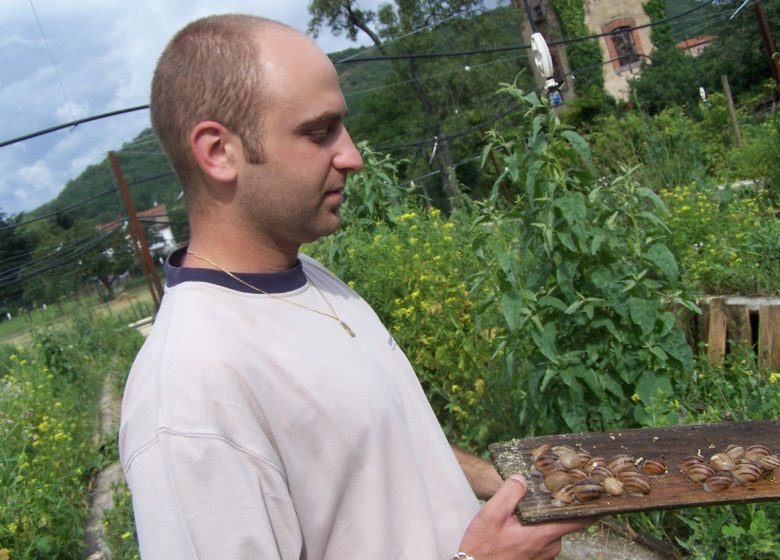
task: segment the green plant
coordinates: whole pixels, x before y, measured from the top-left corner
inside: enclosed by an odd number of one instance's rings
[[[514,205],[502,211],[496,189],[482,221],[493,223],[490,234],[507,240],[484,258],[485,280],[492,287],[488,302],[500,305],[509,333],[504,342],[508,370],[515,370],[516,382],[525,387],[524,399],[517,406],[518,423],[526,432],[589,431],[636,424],[665,424],[675,421],[675,413],[658,405],[669,400],[672,376],[691,369],[692,352],[676,322],[673,305],[696,309],[680,290],[677,262],[664,242],[669,232],[661,217],[666,212],[662,201],[649,189],[638,184],[628,169],[614,179],[595,181],[590,152],[584,139],[567,127],[533,94],[524,95],[511,85],[501,89],[526,107],[524,124],[503,134],[493,133],[491,146],[499,146],[505,170],[496,183],[506,179],[515,186],[518,196]],[[526,341],[532,341],[530,352],[522,357]],[[486,235],[478,249],[491,247]]]
[[[114,485],[112,507],[104,512],[103,519],[105,540],[115,560],[136,560],[140,559],[134,522],[131,495],[126,483],[123,481]]]

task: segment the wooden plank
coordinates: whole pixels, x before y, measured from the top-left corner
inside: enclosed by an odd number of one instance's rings
[[[766,368],[776,371],[780,370],[780,306],[765,306],[759,307],[759,365]]]
[[[719,297],[709,299],[706,315],[704,315],[706,332],[706,338],[708,362],[713,365],[722,365],[726,350],[727,332],[727,318],[724,309],[724,304],[725,298]]]
[[[751,325],[750,312],[747,305],[730,305],[726,302],[725,310],[727,321],[727,325],[728,339],[740,345],[751,347],[753,343],[752,340],[752,330]]]
[[[520,439],[490,445],[494,464],[504,479],[515,473],[522,473],[528,481],[528,493],[518,505],[518,514],[522,521],[530,523],[608,514],[743,502],[780,500],[780,482],[775,478],[763,478],[753,484],[736,485],[719,492],[706,492],[700,484],[689,481],[678,468],[683,458],[699,453],[708,458],[730,444],[744,445],[763,444],[776,453],[780,452],[780,420],[759,421],[652,428],[593,433],[567,434]],[[637,496],[603,497],[590,503],[554,506],[542,485],[542,476],[532,470],[531,450],[545,443],[554,445],[568,445],[608,459],[620,453],[647,458],[663,457],[669,467],[667,474],[651,478],[653,488],[649,495]]]

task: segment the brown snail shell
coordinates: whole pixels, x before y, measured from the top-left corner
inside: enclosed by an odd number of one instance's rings
[[[727,488],[732,484],[733,480],[731,476],[728,472],[722,472],[722,471],[714,474],[705,480],[703,486],[704,490],[710,492],[718,492]]]
[[[715,453],[710,459],[710,464],[715,471],[730,471],[734,468],[735,464],[733,458],[726,453]]]
[[[574,484],[574,492],[576,499],[583,503],[597,499],[603,494],[603,489],[600,483],[592,479],[585,479]]]
[[[571,484],[567,484],[559,489],[552,493],[552,504],[559,507],[559,506],[572,503],[575,498],[574,486]]]
[[[758,461],[758,466],[762,469],[766,471],[771,471],[777,469],[780,465],[780,456],[772,454],[774,455],[768,455],[761,457]]]
[[[608,461],[603,457],[592,457],[585,465],[583,468],[584,471],[590,474],[596,466],[606,467]]]
[[[589,473],[591,478],[598,481],[602,481],[607,478],[613,477],[613,473],[605,467],[600,465],[593,468]]]
[[[618,473],[616,477],[623,482],[629,479],[634,478],[638,478],[647,479],[647,476],[643,474],[637,470],[631,469],[624,469]]]
[[[736,465],[731,472],[734,479],[741,483],[751,483],[757,481],[760,477],[762,473],[760,468],[750,463],[741,463]]]
[[[632,477],[622,482],[625,491],[629,493],[636,494],[648,494],[652,490],[652,486],[647,479],[640,477]]]
[[[580,459],[580,464],[579,468],[583,469],[592,459],[592,455],[588,452],[580,449],[577,453]]]
[[[609,477],[604,479],[601,483],[604,490],[609,494],[613,496],[618,496],[623,494],[623,483],[617,479],[613,477]]]
[[[744,455],[745,450],[743,446],[732,444],[726,447],[725,452],[735,463],[739,461]]]
[[[691,466],[686,472],[687,477],[694,482],[702,482],[711,476],[715,473],[714,469],[709,465],[705,463],[696,463]]]
[[[680,469],[682,472],[687,474],[688,471],[692,466],[704,463],[704,458],[699,455],[693,455],[685,457],[681,462]]]
[[[553,453],[549,444],[543,444],[531,450],[531,457],[534,462],[542,455]]]
[[[667,466],[665,462],[661,459],[650,459],[644,461],[641,466],[641,470],[644,474],[652,476],[661,475],[667,472]]]
[[[554,471],[561,470],[557,455],[550,453],[546,453],[539,456],[534,462],[534,467],[545,476]]]
[[[580,469],[571,469],[567,471],[573,482],[574,481],[583,480],[589,478],[589,475],[584,471]]]
[[[573,469],[581,467],[581,459],[579,455],[575,452],[567,452],[559,455],[559,461],[565,469]]]
[[[544,478],[544,485],[552,494],[564,486],[571,483],[571,477],[564,471],[553,471]]]
[[[755,461],[760,460],[761,457],[768,455],[770,455],[770,450],[766,446],[762,445],[751,445],[745,449],[744,458],[750,461]]]
[[[560,445],[552,447],[552,453],[559,455],[569,454],[571,453],[576,454],[577,450],[571,446],[565,445]]]
[[[630,468],[635,468],[634,459],[632,456],[625,454],[619,454],[612,458],[607,467],[611,472],[617,475],[623,470]]]

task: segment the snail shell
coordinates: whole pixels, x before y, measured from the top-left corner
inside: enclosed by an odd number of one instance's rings
[[[590,474],[596,466],[606,467],[608,461],[603,457],[591,457],[591,459],[587,462],[583,468],[584,471]]]
[[[531,457],[534,462],[542,455],[552,453],[551,448],[549,444],[543,444],[531,450]]]
[[[534,461],[534,465],[537,470],[545,476],[556,470],[561,470],[557,455],[550,453],[546,453],[541,455]]]
[[[550,492],[554,493],[562,487],[571,483],[571,478],[565,471],[553,471],[544,478],[544,485]]]
[[[588,452],[583,450],[579,450],[577,453],[580,459],[580,464],[579,468],[583,468],[591,461],[592,457],[592,455]]]
[[[571,484],[567,484],[559,489],[552,493],[552,504],[558,507],[562,505],[569,504],[573,502],[575,498],[574,486]]]
[[[680,469],[682,472],[687,474],[688,470],[693,466],[699,464],[703,464],[704,460],[702,456],[698,455],[686,456],[681,462]]]
[[[687,469],[686,474],[689,479],[694,482],[702,482],[711,476],[715,473],[714,469],[709,465],[703,462],[694,464],[689,468]]]
[[[581,467],[581,457],[575,452],[568,452],[559,454],[559,460],[565,469],[573,469]]]
[[[726,453],[715,453],[710,459],[710,464],[715,471],[730,471],[735,467],[735,463],[732,457]]]
[[[755,461],[760,460],[761,457],[768,455],[770,455],[770,450],[766,446],[762,445],[752,445],[745,449],[744,458],[750,461]]]
[[[641,470],[644,474],[652,476],[661,475],[667,472],[667,466],[665,462],[661,459],[650,459],[643,462],[641,466]]]
[[[571,469],[567,471],[572,480],[572,481],[583,480],[589,478],[589,475],[584,471],[580,469]]]
[[[571,453],[576,454],[577,450],[571,446],[565,445],[560,445],[552,447],[552,453],[559,455],[569,454]]]
[[[727,488],[731,485],[733,480],[728,472],[717,472],[705,480],[703,486],[704,490],[710,492],[718,492]]]
[[[743,446],[733,444],[726,447],[725,452],[736,464],[744,455],[745,450]]]
[[[731,472],[734,479],[741,483],[751,483],[757,481],[761,475],[761,469],[753,464],[747,463],[740,463],[734,467],[734,468]]]
[[[635,468],[634,462],[634,458],[632,456],[625,454],[619,454],[612,458],[612,460],[608,463],[607,467],[611,472],[615,474],[619,474],[623,470],[630,468]]]
[[[607,478],[613,477],[613,473],[605,467],[600,465],[593,468],[589,473],[591,478],[598,481],[602,481]]]
[[[648,494],[652,489],[652,487],[648,480],[642,477],[632,477],[622,482],[625,491],[629,493],[636,494]]]
[[[623,494],[623,483],[617,479],[613,477],[609,477],[604,479],[601,483],[604,490],[609,494],[613,496],[618,496]]]
[[[758,466],[762,469],[766,471],[771,471],[777,469],[780,465],[780,456],[772,454],[774,455],[768,455],[761,457],[758,461]]]
[[[634,478],[638,478],[647,479],[646,475],[643,474],[637,470],[633,469],[624,469],[617,474],[617,478],[623,482],[629,479]]]
[[[603,494],[603,489],[600,483],[592,479],[585,479],[574,484],[574,492],[576,499],[583,503],[597,499]]]

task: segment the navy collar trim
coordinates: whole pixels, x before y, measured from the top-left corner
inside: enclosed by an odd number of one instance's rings
[[[243,293],[258,293],[221,271],[212,269],[185,267],[183,262],[188,246],[184,246],[170,254],[165,264],[166,286],[173,287],[186,282],[203,282],[223,287]],[[308,281],[303,269],[300,259],[298,259],[294,267],[285,271],[274,273],[233,273],[239,278],[263,292],[274,294],[286,293],[302,288]]]

